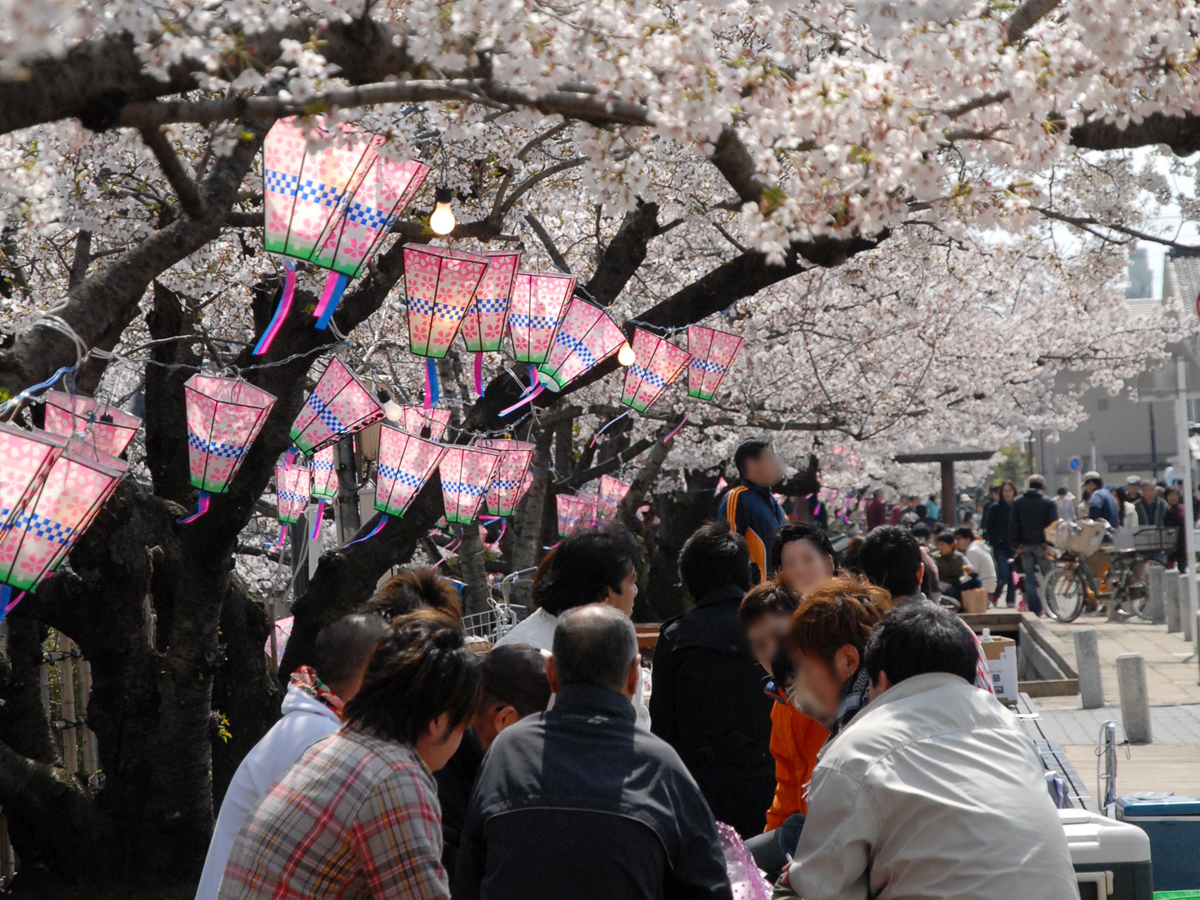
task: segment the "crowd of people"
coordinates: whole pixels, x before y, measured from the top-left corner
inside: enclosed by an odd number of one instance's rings
[[[967,525],[937,539],[937,559],[908,526],[880,524],[847,554],[838,555],[820,526],[786,523],[769,489],[781,468],[769,447],[756,441],[738,451],[742,482],[721,501],[717,518],[692,534],[679,556],[679,577],[693,607],[661,626],[648,670],[630,617],[638,573],[637,544],[621,529],[574,531],[546,556],[533,580],[534,611],[483,654],[466,641],[455,589],[433,570],[409,569],[385,583],[361,611],[326,624],[317,639],[315,664],[293,673],[281,719],[243,761],[222,804],[197,900],[257,900],[270,897],[475,898],[733,898],[726,851],[741,840],[778,897],[831,898],[1069,897],[1077,890],[1070,855],[1039,756],[1013,715],[991,694],[991,678],[979,642],[961,618],[934,603],[922,585],[948,577],[984,584],[997,576],[982,564],[980,538]]]

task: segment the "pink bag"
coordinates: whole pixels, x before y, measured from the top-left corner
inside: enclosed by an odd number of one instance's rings
[[[732,827],[724,823],[718,822],[717,827],[721,848],[725,857],[727,872],[731,886],[734,900],[770,900],[772,893],[772,886],[764,879],[739,835]]]

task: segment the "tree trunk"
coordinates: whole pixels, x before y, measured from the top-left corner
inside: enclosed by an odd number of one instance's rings
[[[486,599],[489,594],[484,556],[484,550],[479,534],[479,527],[477,523],[462,525],[461,541],[458,550],[461,571],[467,586],[463,593],[464,613],[469,614],[481,612],[488,609]]]
[[[549,485],[552,477],[550,471],[551,446],[554,438],[554,431],[550,428],[543,428],[536,433],[531,464],[532,481],[513,518],[514,532],[512,557],[514,571],[530,569],[537,565],[541,557],[543,512],[546,504]],[[513,603],[530,608],[531,580],[528,576],[517,580],[510,593],[510,598]]]

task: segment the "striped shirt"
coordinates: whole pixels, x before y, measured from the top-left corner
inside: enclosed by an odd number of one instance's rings
[[[345,726],[312,746],[262,800],[241,828],[220,887],[217,900],[295,900],[318,897],[431,900],[450,897],[442,859],[441,812],[432,775],[411,745],[383,740]]]

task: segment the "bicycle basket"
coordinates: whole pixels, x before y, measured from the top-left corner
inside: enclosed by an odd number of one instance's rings
[[[1092,555],[1100,549],[1106,530],[1106,525],[1104,521],[1083,520],[1082,522],[1071,523],[1070,528],[1071,532],[1067,542],[1067,549],[1073,554],[1083,557]]]
[[[1044,531],[1045,542],[1059,551],[1064,551],[1068,550],[1069,540],[1071,533],[1071,524],[1060,518],[1054,523],[1046,527]]]
[[[1146,526],[1134,531],[1134,546],[1136,550],[1144,552],[1161,552],[1173,550],[1177,544],[1179,528],[1159,528],[1152,526]]]
[[[511,630],[524,616],[525,610],[524,606],[499,604],[489,600],[490,608],[482,612],[463,616],[463,627],[468,640],[473,644],[479,641],[486,642],[490,647]]]

